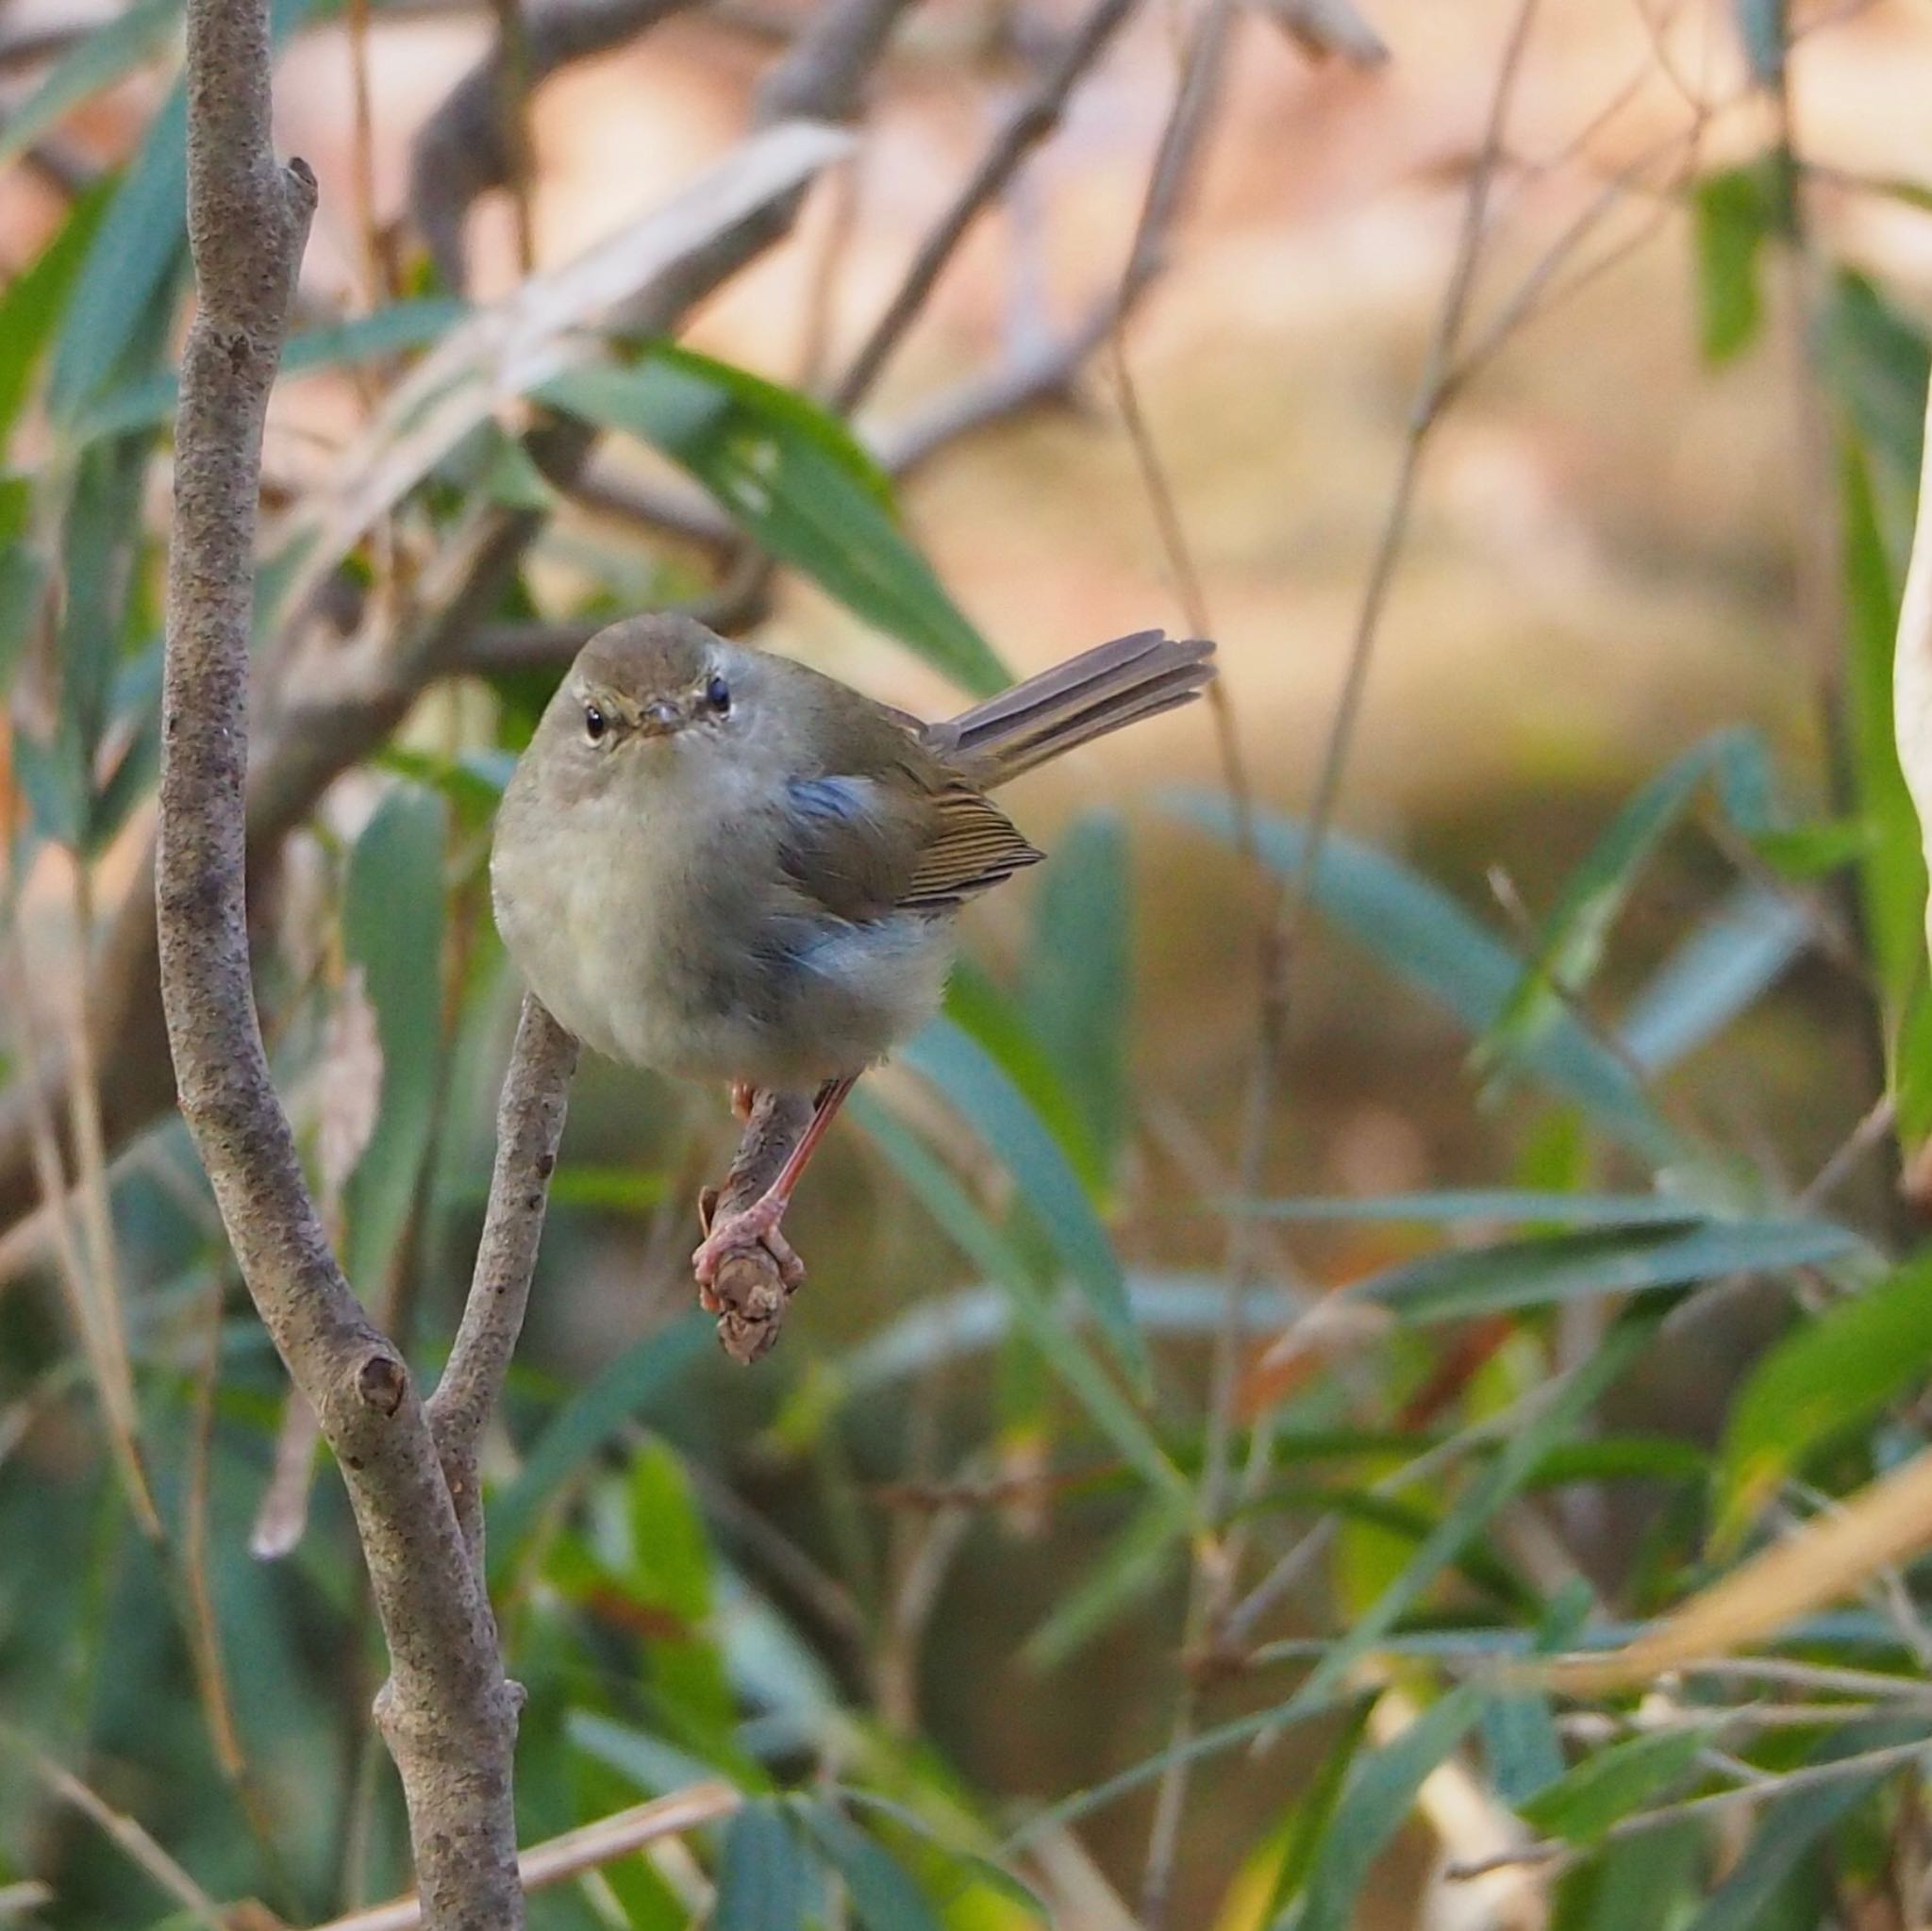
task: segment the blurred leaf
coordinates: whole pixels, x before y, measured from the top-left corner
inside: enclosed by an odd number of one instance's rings
[[[1579,1931],[1668,1931],[1683,1923],[1686,1897],[1693,1892],[1706,1836],[1694,1821],[1647,1831],[1641,1837],[1606,1846],[1600,1856],[1597,1883]]]
[[[558,1170],[550,1188],[551,1206],[641,1215],[656,1208],[667,1196],[667,1176],[659,1172],[642,1172],[626,1167],[588,1165],[575,1162]]]
[[[388,792],[355,844],[348,863],[342,912],[343,939],[348,958],[362,969],[367,995],[375,1011],[383,1074],[378,1123],[345,1190],[344,1266],[350,1279],[364,1296],[374,1295],[390,1275],[403,1241],[433,1130],[443,1053],[441,961],[444,907],[445,806],[436,793],[402,784]]]
[[[1191,1508],[1191,1489],[1159,1446],[1138,1405],[1123,1392],[1048,1304],[1024,1256],[979,1208],[930,1150],[860,1088],[846,1108],[956,1246],[1006,1290],[1009,1305],[1061,1381],[1080,1402],[1098,1429],[1130,1463],[1183,1509]]]
[[[1008,1074],[1066,1154],[1090,1192],[1099,1196],[1105,1186],[1105,1176],[1086,1120],[1076,1107],[1061,1068],[1058,1067],[1019,1003],[973,960],[961,958],[947,980],[943,1014],[980,1045]]]
[[[1593,1226],[1681,1225],[1700,1217],[1696,1205],[1663,1194],[1613,1195],[1505,1189],[1431,1190],[1374,1196],[1308,1197],[1227,1205],[1225,1211],[1294,1222],[1456,1224],[1466,1222]]]
[[[0,445],[10,432],[28,392],[36,365],[62,311],[108,204],[109,189],[104,184],[89,189],[75,203],[59,228],[32,264],[12,278],[0,297]],[[9,120],[0,137],[0,145],[17,125]]]
[[[109,719],[109,701],[125,635],[127,601],[140,535],[139,508],[145,467],[141,452],[126,445],[92,451],[77,465],[60,535],[61,607],[59,632],[60,716],[78,766],[77,781],[84,795],[91,797],[95,757]]]
[[[1863,817],[1823,819],[1787,829],[1761,832],[1751,841],[1759,857],[1785,878],[1803,882],[1823,877],[1863,857],[1875,841],[1875,827]]]
[[[1436,1322],[1608,1293],[1645,1293],[1731,1274],[1775,1271],[1824,1263],[1860,1250],[1860,1239],[1843,1227],[1818,1220],[1696,1221],[1689,1219],[1679,1224],[1597,1229],[1506,1242],[1484,1248],[1441,1252],[1386,1269],[1341,1290],[1346,1298],[1386,1307],[1407,1324]]]
[[[1059,1667],[1140,1601],[1177,1572],[1189,1522],[1164,1491],[1149,1498],[1113,1539],[1085,1576],[1060,1590],[1055,1606],[1024,1643],[1019,1655],[1029,1669],[1044,1674]]]
[[[610,1437],[626,1423],[646,1418],[668,1392],[681,1391],[715,1340],[710,1321],[694,1311],[632,1345],[567,1402],[534,1441],[517,1476],[492,1501],[489,1515],[488,1564],[492,1583],[507,1575],[541,1510],[573,1480]]]
[[[829,1804],[810,1803],[798,1806],[807,1826],[843,1881],[857,1922],[867,1931],[940,1931],[940,1920],[908,1873],[873,1838],[857,1828],[841,1811]]]
[[[1740,40],[1748,60],[1753,78],[1761,86],[1775,86],[1784,72],[1788,40],[1787,0],[1736,0],[1736,18]]]
[[[701,1518],[680,1458],[663,1441],[650,1438],[633,1455],[628,1480],[632,1556],[625,1585],[631,1601],[644,1608],[663,1611],[667,1627],[651,1633],[644,1643],[653,1696],[659,1709],[675,1714],[678,1732],[707,1745],[711,1756],[723,1761],[737,1712],[720,1656],[707,1627],[712,1611],[712,1555]]]
[[[570,1742],[596,1761],[612,1769],[648,1797],[661,1795],[717,1778],[716,1765],[660,1738],[586,1709],[572,1709],[566,1723]]]
[[[1756,1831],[1734,1867],[1689,1924],[1688,1931],[1758,1931],[1787,1881],[1830,1832],[1876,1791],[1895,1771],[1882,1771],[1864,1777],[1851,1775],[1772,1799],[1762,1811]],[[1906,1719],[1881,1719],[1845,1726],[1809,1754],[1807,1763],[1824,1764],[1865,1752],[1908,1742],[1926,1734],[1924,1723]]]
[[[874,467],[841,424],[826,415],[809,432],[801,426],[800,410],[821,414],[802,397],[789,396],[781,408],[762,394],[771,388],[686,350],[663,344],[635,367],[578,368],[553,378],[536,391],[539,399],[600,426],[636,436],[659,449],[697,477],[762,547],[808,575],[863,619],[902,641],[974,695],[991,694],[1013,681],[1007,667],[951,601],[931,568],[902,534],[876,493]]]
[[[1138,1377],[1145,1378],[1147,1359],[1127,1303],[1120,1265],[1109,1240],[1066,1155],[1009,1077],[974,1039],[943,1017],[932,1023],[901,1051],[899,1062],[924,1076],[1005,1167],[1123,1363]]]
[[[1868,458],[1848,441],[1844,459],[1843,496],[1847,619],[1844,708],[1851,779],[1859,814],[1872,828],[1872,841],[1859,866],[1860,899],[1869,957],[1892,1025],[1924,969],[1926,876],[1915,810],[1899,764],[1893,716],[1892,670],[1899,597],[1878,523]]]
[[[1733,1544],[1751,1518],[1818,1447],[1871,1417],[1923,1380],[1932,1360],[1932,1255],[1924,1255],[1797,1327],[1756,1364],[1733,1399],[1715,1475],[1716,1535]]]
[[[1110,1175],[1128,1131],[1127,1026],[1131,967],[1131,890],[1124,825],[1117,813],[1106,811],[1086,814],[1059,840],[1042,877],[1024,974],[1024,1004],[1035,1033],[1056,1064],[1099,1157],[1103,1176]]]
[[[1349,1931],[1357,1902],[1379,1856],[1407,1819],[1422,1783],[1457,1746],[1478,1717],[1481,1696],[1474,1685],[1457,1687],[1423,1711],[1409,1727],[1392,1740],[1359,1756],[1351,1771],[1309,1874],[1304,1908],[1295,1922],[1295,1931]]]
[[[434,344],[471,313],[468,304],[455,298],[436,297],[396,302],[366,315],[291,336],[282,354],[280,375],[283,379],[319,371],[361,364]],[[113,389],[84,408],[70,432],[72,441],[83,444],[92,440],[163,425],[173,417],[178,397],[178,377],[172,372]]]
[[[993,1859],[963,1847],[940,1833],[933,1823],[905,1805],[885,1797],[875,1790],[845,1785],[833,1786],[834,1794],[854,1808],[870,1810],[895,1823],[957,1868],[962,1879],[980,1886],[1046,1923],[1049,1916],[1045,1906],[1031,1888]],[[976,1916],[965,1922],[977,1924]]]
[[[139,149],[124,170],[101,220],[65,314],[49,382],[49,406],[56,419],[70,424],[89,402],[125,373],[122,365],[144,329],[159,342],[168,307],[169,285],[185,261],[186,93],[178,81],[152,121]],[[277,45],[305,16],[310,0],[271,0],[271,36]]]
[[[723,1832],[716,1876],[717,1899],[710,1921],[712,1931],[799,1931],[806,1922],[807,1903],[815,1874],[804,1844],[783,1809],[775,1802],[752,1801],[727,1820]]]
[[[1702,349],[1707,361],[1717,365],[1735,358],[1757,335],[1763,312],[1758,285],[1758,260],[1764,241],[1778,229],[1778,202],[1766,169],[1759,165],[1724,171],[1700,179],[1692,194],[1692,212],[1700,302]]]
[[[1548,1697],[1539,1693],[1507,1691],[1491,1696],[1483,1706],[1481,1724],[1485,1758],[1497,1797],[1506,1805],[1520,1808],[1526,1800],[1558,1783],[1564,1773],[1564,1760]]]
[[[1332,1833],[1334,1813],[1358,1757],[1379,1693],[1365,1693],[1345,1712],[1339,1735],[1306,1790],[1293,1805],[1287,1838],[1263,1914],[1263,1923],[1273,1925],[1303,1894],[1318,1856]]]
[[[0,699],[8,691],[24,645],[41,611],[49,574],[43,559],[27,542],[16,540],[0,546]],[[16,748],[22,736],[16,727]]]
[[[75,850],[83,844],[88,809],[85,768],[73,724],[64,719],[52,736],[43,739],[17,726],[11,741],[13,774],[26,803],[33,829],[41,837]]]
[[[1594,1751],[1558,1779],[1515,1806],[1524,1821],[1541,1833],[1580,1845],[1596,1841],[1614,1824],[1677,1783],[1693,1765],[1709,1740],[1703,1729],[1688,1728],[1630,1737]]]
[[[1562,1441],[1647,1345],[1655,1329],[1652,1322],[1626,1317],[1608,1330],[1593,1356],[1547,1386],[1547,1394],[1532,1417],[1507,1436],[1492,1462],[1471,1476],[1457,1501],[1387,1589],[1324,1654],[1289,1705],[1295,1712],[1327,1695],[1419,1601],[1527,1479],[1552,1447]]]
[[[1440,1004],[1469,1031],[1478,1035],[1493,1024],[1523,977],[1523,960],[1435,885],[1387,856],[1337,831],[1327,833],[1310,885],[1313,903],[1401,977]],[[1681,1155],[1677,1138],[1619,1057],[1563,1012],[1526,1048],[1520,1069],[1584,1107],[1599,1126],[1653,1165],[1672,1165]],[[1300,823],[1263,812],[1255,825],[1259,855],[1276,875],[1291,879],[1298,875],[1306,832]],[[1235,824],[1224,799],[1184,793],[1179,802],[1181,816],[1231,841]]]
[[[1915,492],[1920,472],[1928,365],[1932,363],[1932,346],[1920,325],[1883,297],[1869,278],[1842,269],[1835,277],[1817,323],[1817,351],[1822,373],[1840,395],[1858,441],[1879,460],[1888,478],[1908,493]],[[1892,550],[1903,562],[1903,548]]]
[[[159,51],[171,37],[181,8],[180,0],[136,0],[134,4],[75,39],[50,65],[37,88],[17,107],[10,108],[0,131],[0,169],[12,165],[81,102],[115,84]]]
[[[1803,906],[1785,893],[1748,881],[1739,886],[1686,937],[1637,994],[1616,1028],[1625,1050],[1647,1074],[1666,1071],[1709,1040],[1768,991],[1812,942],[1811,924]]]
[[[1719,760],[1725,741],[1709,739],[1684,754],[1642,786],[1619,811],[1608,828],[1568,879],[1541,933],[1537,955],[1476,1049],[1476,1064],[1487,1069],[1511,1066],[1562,1015],[1568,1000],[1582,992],[1600,966],[1611,930],[1649,857],[1686,811]]]

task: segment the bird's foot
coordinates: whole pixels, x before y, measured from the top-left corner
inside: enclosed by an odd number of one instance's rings
[[[692,1265],[701,1291],[701,1300],[708,1311],[717,1312],[710,1290],[727,1256],[762,1246],[775,1263],[784,1285],[790,1290],[801,1284],[806,1274],[805,1263],[779,1229],[788,1204],[785,1199],[768,1192],[743,1208],[718,1218],[706,1215],[707,1236],[692,1254]]]
[[[732,1113],[741,1122],[749,1121],[758,1096],[758,1088],[750,1081],[735,1080],[730,1083],[729,1095]]]

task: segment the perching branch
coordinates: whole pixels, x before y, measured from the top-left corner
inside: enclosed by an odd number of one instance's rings
[[[278,164],[270,141],[270,56],[266,0],[191,0],[188,17],[188,229],[201,304],[184,350],[175,454],[175,524],[170,559],[156,897],[161,992],[180,1103],[252,1299],[343,1471],[391,1661],[376,1714],[402,1778],[427,1923],[513,1928],[523,1922],[510,1798],[519,1691],[506,1680],[487,1596],[464,1527],[475,1523],[474,1483],[461,1524],[430,1422],[398,1350],[369,1322],[327,1244],[269,1072],[251,986],[245,885],[249,633],[262,428],[316,192],[304,163]],[[447,1440],[464,1468],[521,1318],[571,1062],[547,1020],[526,1018],[512,1062],[496,1181],[484,1251],[445,1410]]]

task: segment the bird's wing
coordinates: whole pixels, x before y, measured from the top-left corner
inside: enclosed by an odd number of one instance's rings
[[[788,786],[788,809],[779,847],[780,862],[797,888],[837,917],[862,923],[899,910],[947,910],[1042,857],[987,797],[962,782],[941,780],[930,788],[908,775],[904,782],[836,774],[794,779]]]

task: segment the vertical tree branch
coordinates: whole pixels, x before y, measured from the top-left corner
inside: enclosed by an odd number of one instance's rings
[[[157,893],[161,992],[180,1102],[253,1301],[342,1467],[391,1659],[376,1714],[403,1780],[425,1920],[432,1927],[518,1927],[523,1920],[510,1802],[518,1691],[504,1676],[494,1626],[425,1412],[397,1349],[369,1323],[330,1251],[300,1167],[290,1124],[272,1084],[252,990],[245,912],[248,642],[262,426],[317,191],[304,164],[278,165],[270,143],[270,57],[266,0],[191,0],[188,22],[188,216],[200,305],[184,350],[175,460],[175,521],[170,562]],[[452,1440],[473,1443],[521,1314],[571,1057],[546,1022],[529,1021],[521,1034],[508,1085],[519,1107],[497,1175],[518,1197],[491,1202],[481,1305],[465,1314],[464,1372],[454,1385]]]

